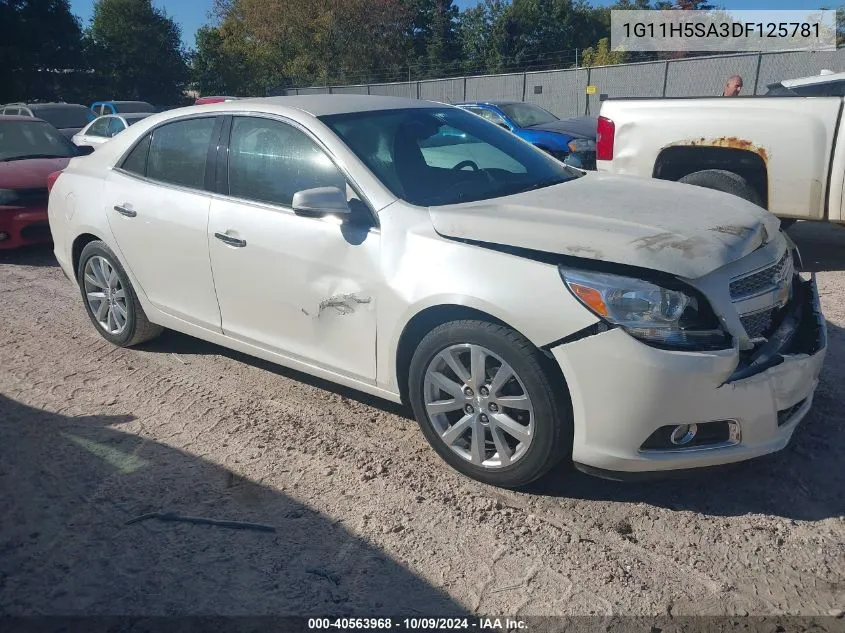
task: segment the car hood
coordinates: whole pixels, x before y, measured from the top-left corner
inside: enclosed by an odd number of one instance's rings
[[[436,231],[443,236],[648,268],[690,279],[698,278],[742,257],[777,235],[780,220],[762,208],[732,195],[708,189],[664,181],[591,172],[575,180],[538,190],[490,200],[430,208],[431,220]]]
[[[0,188],[9,189],[31,189],[47,187],[46,179],[50,173],[64,169],[68,164],[71,158],[51,158],[49,159],[30,159],[4,162],[0,162]]]
[[[533,126],[524,129],[531,130],[544,131],[565,134],[576,137],[582,137],[595,139],[597,135],[597,119],[594,117],[577,117]]]

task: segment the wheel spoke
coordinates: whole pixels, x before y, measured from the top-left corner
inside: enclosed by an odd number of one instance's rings
[[[470,381],[470,373],[455,356],[451,349],[441,352],[440,356],[452,370],[461,381],[467,385]]]
[[[478,390],[486,382],[485,363],[487,355],[485,349],[479,346],[473,345],[470,349],[470,358],[471,384],[474,389]]]
[[[447,445],[452,446],[455,442],[467,429],[474,418],[474,416],[466,415],[444,432],[441,437]]]
[[[105,286],[92,274],[86,273],[84,277],[85,281],[93,286],[100,288],[104,290]],[[91,266],[91,271],[93,268]]]
[[[429,373],[429,377],[432,382],[436,386],[445,392],[457,399],[464,399],[462,386],[449,379],[440,372],[430,371]]]
[[[109,288],[108,283],[106,277],[102,268],[103,264],[103,260],[99,258],[96,258],[91,260],[91,268],[94,275],[97,279],[101,288]]]
[[[463,402],[459,402],[454,399],[449,400],[437,401],[425,404],[428,413],[432,416],[459,410],[463,409]]]
[[[89,302],[93,300],[98,301],[105,301],[105,292],[87,292],[86,294],[89,300]]]
[[[529,429],[515,421],[505,414],[498,413],[491,416],[491,425],[494,425],[521,442],[525,442],[529,441],[531,437]]]
[[[127,311],[125,307],[118,302],[114,303],[114,309],[117,315],[117,316],[121,317],[124,323],[127,317]]]
[[[495,426],[491,426],[491,432],[500,462],[502,467],[510,464],[512,454],[501,429]]]
[[[116,299],[125,299],[126,297],[125,292],[123,288],[120,288],[114,291],[112,296]]]
[[[107,280],[110,288],[115,289],[118,279],[117,273],[115,268],[109,266],[109,275]]]
[[[472,464],[480,465],[483,463],[485,456],[485,443],[486,435],[485,428],[481,422],[476,418],[473,422],[472,428],[471,447],[470,452]]]
[[[525,394],[518,396],[510,396],[500,397],[495,400],[502,407],[524,410],[530,410],[530,400]]]
[[[491,383],[489,390],[491,395],[495,397],[509,379],[514,376],[513,372],[509,365],[503,363],[499,368]]]
[[[96,318],[100,323],[104,323],[107,316],[108,310],[108,303],[106,300],[102,300],[97,308]]]

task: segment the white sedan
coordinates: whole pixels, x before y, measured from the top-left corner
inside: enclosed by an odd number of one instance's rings
[[[458,108],[431,102],[382,97],[341,95],[251,99],[185,108],[152,115],[50,179],[49,219],[59,264],[78,287],[90,320],[102,336],[120,347],[139,344],[170,328],[391,400],[408,402],[433,449],[457,470],[486,483],[514,488],[533,481],[566,457],[584,471],[612,477],[735,462],[782,449],[811,406],[827,344],[814,278],[798,274],[799,256],[772,214],[737,197],[693,186],[576,171],[508,132]]]
[[[149,116],[152,113],[127,113],[118,115],[107,115],[99,116],[72,137],[73,143],[78,146],[88,146],[96,148],[106,142],[135,123]]]

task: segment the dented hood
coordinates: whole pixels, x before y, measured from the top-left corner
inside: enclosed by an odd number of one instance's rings
[[[490,200],[430,208],[432,223],[438,233],[445,236],[643,267],[694,280],[744,256],[778,234],[779,220],[767,211],[735,196],[703,188],[657,180],[598,173],[591,173],[575,180],[538,190]]]

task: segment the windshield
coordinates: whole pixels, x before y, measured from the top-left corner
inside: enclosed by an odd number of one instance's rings
[[[73,144],[48,124],[41,121],[2,121],[0,125],[0,161],[8,161],[32,158],[75,157],[77,153]]]
[[[537,106],[525,103],[514,103],[497,106],[520,127],[530,127],[536,125],[551,123],[559,119],[547,111]]]
[[[554,185],[579,177],[581,173],[566,166],[507,131],[459,108],[420,108],[362,112],[320,117],[352,150],[394,195],[417,206],[435,206],[489,199]]]
[[[81,128],[86,126],[89,122],[89,109],[84,106],[77,106],[70,105],[58,107],[46,107],[42,108],[36,107],[31,108],[34,116],[42,119],[57,128]]]

